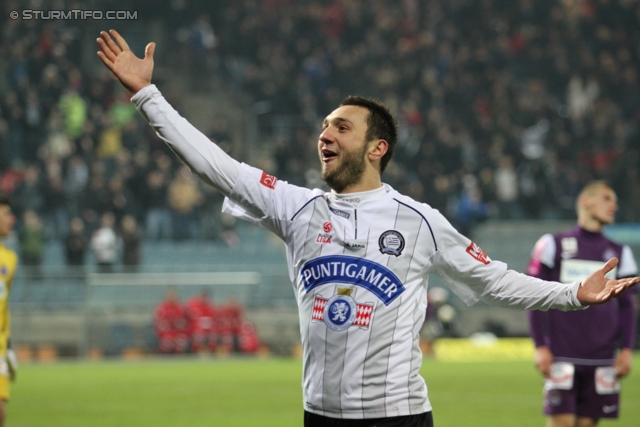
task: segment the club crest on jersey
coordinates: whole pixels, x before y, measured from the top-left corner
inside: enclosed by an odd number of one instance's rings
[[[3,265],[0,268],[0,274],[3,274],[1,275],[6,276],[8,274],[8,270],[7,266]]]
[[[401,233],[397,231],[393,230],[390,230],[383,232],[378,241],[379,247],[381,253],[389,255],[393,255],[397,257],[401,254],[405,246],[405,240]]]
[[[357,304],[351,296],[353,289],[343,288],[339,288],[337,294],[327,300],[320,295],[315,295],[312,317],[312,322],[323,321],[329,329],[336,331],[343,331],[347,329],[351,326],[357,326],[363,329],[369,329],[374,303]]]
[[[405,291],[405,287],[398,277],[388,268],[375,262],[363,258],[345,255],[328,255],[310,260],[301,267],[298,280],[305,287],[306,293],[317,287],[328,284],[342,284],[359,286],[374,294],[387,306]]]
[[[483,264],[488,265],[491,261],[487,254],[476,244],[472,241],[468,247],[467,247],[466,251],[470,256]]]
[[[262,174],[260,181],[260,184],[270,189],[275,189],[275,184],[276,186],[277,179],[275,176],[267,174],[267,173],[263,171]]]

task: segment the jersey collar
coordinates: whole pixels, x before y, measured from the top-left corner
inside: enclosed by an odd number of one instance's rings
[[[386,184],[384,184],[379,188],[368,191],[344,194],[339,194],[332,190],[327,194],[327,198],[330,203],[335,203],[348,204],[350,207],[357,208],[359,204],[364,201],[373,200],[380,198],[387,194],[392,188]]]

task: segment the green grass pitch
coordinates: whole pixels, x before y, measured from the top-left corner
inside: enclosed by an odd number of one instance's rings
[[[69,362],[21,366],[17,382],[12,387],[12,398],[7,407],[7,425],[11,427],[130,427],[262,426],[302,426],[301,387],[301,362],[294,359],[241,359],[160,358],[137,361]],[[489,426],[496,427],[543,427],[544,419],[540,413],[542,381],[529,362],[481,362],[465,363],[441,362],[426,359],[421,373],[426,379],[434,409],[434,422],[437,427]],[[635,427],[640,426],[640,374],[636,372],[624,381],[621,418],[616,422],[602,422],[600,426]],[[637,370],[640,365],[640,355],[636,355],[634,362]]]

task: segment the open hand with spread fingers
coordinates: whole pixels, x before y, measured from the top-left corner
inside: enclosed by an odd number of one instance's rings
[[[616,280],[606,278],[605,275],[618,265],[618,258],[612,258],[600,269],[591,274],[582,282],[577,295],[578,300],[584,305],[593,305],[605,303],[611,299],[619,296],[629,288],[640,282],[640,277],[635,277]]]
[[[102,36],[96,40],[101,50],[97,53],[102,62],[109,68],[120,81],[127,90],[134,94],[144,87],[150,85],[154,64],[153,57],[155,49],[155,43],[151,42],[145,47],[145,57],[141,59],[135,56],[122,36],[116,30],[110,30],[109,33],[103,31],[99,34]]]

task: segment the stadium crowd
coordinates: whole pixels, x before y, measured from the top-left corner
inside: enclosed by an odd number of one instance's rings
[[[480,0],[366,0],[258,0],[203,2],[167,1],[135,3],[141,18],[161,23],[173,46],[186,54],[175,66],[179,72],[187,63],[196,83],[211,73],[219,74],[232,94],[252,102],[259,119],[261,141],[273,147],[271,172],[283,180],[311,186],[320,186],[316,145],[321,119],[349,94],[378,97],[399,113],[400,145],[384,179],[402,192],[438,208],[466,235],[483,219],[573,218],[576,191],[595,177],[610,181],[621,199],[618,221],[637,221],[640,210],[640,178],[637,166],[640,156],[640,82],[640,0]],[[46,238],[66,240],[68,253],[92,247],[88,240],[106,222],[121,236],[126,227],[147,239],[219,238],[231,245],[238,241],[230,226],[219,217],[220,195],[198,183],[187,168],[177,162],[149,127],[143,125],[125,92],[107,75],[81,68],[96,48],[85,49],[84,22],[9,19],[9,10],[38,6],[39,2],[4,2],[0,23],[0,191],[12,196],[18,218],[23,262],[37,264]],[[232,139],[223,117],[210,136],[218,140]],[[84,3],[58,1],[58,8],[88,8]],[[178,108],[188,91],[170,100]],[[110,6],[131,9],[125,2],[111,1]],[[146,24],[117,22],[118,26]]]

